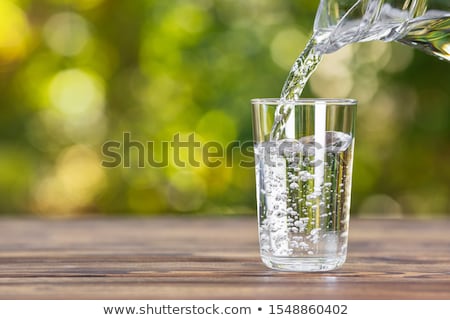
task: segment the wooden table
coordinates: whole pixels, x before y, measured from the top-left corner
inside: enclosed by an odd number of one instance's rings
[[[343,268],[337,271],[322,273],[289,273],[270,271],[259,262],[256,223],[254,217],[194,218],[96,219],[56,221],[0,219],[0,298],[5,299],[236,299],[450,299],[450,220],[352,220],[350,227],[349,257]]]

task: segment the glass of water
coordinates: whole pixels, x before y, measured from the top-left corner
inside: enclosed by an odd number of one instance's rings
[[[340,267],[346,260],[349,219],[356,108],[357,101],[349,99],[304,99],[289,101],[277,99],[252,99],[252,106],[256,176],[260,254],[264,264],[272,269],[292,271],[326,271]]]

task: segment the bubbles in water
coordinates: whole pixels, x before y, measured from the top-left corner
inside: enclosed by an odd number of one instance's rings
[[[345,244],[346,238],[336,236],[346,231],[348,210],[349,193],[345,189],[351,185],[345,177],[350,176],[353,138],[349,135],[341,132],[327,132],[325,139],[326,158],[323,166],[314,166],[315,149],[307,147],[314,144],[314,137],[310,136],[297,140],[281,140],[277,142],[265,143],[256,146],[256,167],[261,183],[261,190],[259,200],[261,250],[275,256],[321,256],[330,253],[329,248],[337,245],[341,247]],[[317,175],[323,176],[323,180],[314,179]],[[327,244],[320,243],[325,236]],[[330,239],[341,239],[333,242],[330,246]],[[321,185],[314,185],[320,180]],[[336,187],[335,193],[332,186]]]

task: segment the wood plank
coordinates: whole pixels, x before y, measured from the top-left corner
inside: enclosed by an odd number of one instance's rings
[[[260,263],[257,240],[256,219],[248,217],[208,218],[172,218],[123,219],[91,219],[59,221],[4,219],[0,221],[2,240],[0,244],[0,298],[5,299],[223,299],[450,299],[450,220],[352,220],[350,228],[349,257],[342,269],[324,273],[286,273],[269,270]]]

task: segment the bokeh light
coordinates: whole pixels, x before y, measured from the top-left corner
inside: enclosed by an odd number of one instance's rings
[[[0,3],[0,49],[0,66],[3,64],[7,64],[22,58],[26,55],[28,48],[28,43],[30,35],[30,27],[24,11],[10,0],[2,0]]]
[[[307,36],[299,30],[295,28],[287,28],[289,29],[284,29],[277,33],[272,42],[270,47],[273,61],[279,66],[288,72],[291,68],[293,63],[299,54],[299,47],[301,48],[305,46],[308,40]]]
[[[59,54],[67,56],[72,56],[80,53],[86,44],[89,38],[89,30],[86,21],[80,15],[69,12],[64,12],[53,15],[44,25],[43,34],[47,43],[52,50]]]
[[[201,116],[197,123],[196,130],[197,134],[198,133],[204,138],[208,141],[217,141],[224,145],[233,141],[237,138],[237,131],[236,124],[233,118],[229,116],[225,113],[221,111],[217,110],[212,110]]]
[[[71,116],[88,118],[103,108],[104,104],[104,96],[103,87],[99,81],[84,71],[74,69],[62,71],[54,76],[50,83],[49,91],[51,104],[66,116],[71,118]]]
[[[90,207],[92,201],[99,192],[104,183],[104,172],[98,165],[100,160],[95,151],[83,145],[74,145],[62,151],[57,160],[54,169],[49,171],[44,178],[39,181],[35,189],[33,206],[36,211],[43,215],[50,216],[70,215]]]
[[[354,85],[353,74],[350,68],[354,57],[353,48],[349,46],[342,49],[334,54],[326,56],[325,57],[311,78],[310,83],[312,91],[317,95],[323,97],[330,97],[341,98],[348,97]]]

